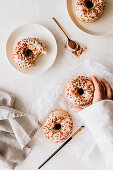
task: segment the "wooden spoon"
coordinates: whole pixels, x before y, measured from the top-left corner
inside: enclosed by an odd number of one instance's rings
[[[62,28],[54,17],[52,18],[55,22],[65,35],[66,36],[68,40],[68,44],[70,48],[77,51],[79,48],[80,47],[78,43],[70,39],[63,29]]]

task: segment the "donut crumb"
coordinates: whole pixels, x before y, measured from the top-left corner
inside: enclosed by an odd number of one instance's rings
[[[67,46],[67,41],[64,41],[64,47],[66,50]]]
[[[82,47],[79,46],[79,49],[75,51],[75,50],[72,51],[72,55],[73,54],[77,57],[79,57],[82,53],[87,51],[87,46],[85,45]]]
[[[82,48],[79,44],[79,48],[76,50],[72,49],[71,53],[72,51],[72,55],[73,54],[77,57],[79,57],[82,53],[87,51],[87,46],[85,45],[84,44]],[[64,49],[67,49],[68,45],[68,42],[66,41],[64,41]]]

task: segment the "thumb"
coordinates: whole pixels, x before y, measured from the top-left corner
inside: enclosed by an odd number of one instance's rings
[[[71,109],[77,113],[81,111],[82,110],[84,109],[80,107],[74,107]]]

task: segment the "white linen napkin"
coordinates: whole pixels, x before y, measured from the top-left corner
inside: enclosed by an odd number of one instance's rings
[[[7,93],[1,90],[0,93],[0,166],[3,166],[9,169],[15,169],[16,166],[24,160],[30,151],[31,149],[28,143],[29,143],[31,139],[36,132],[39,128],[39,126],[38,121],[35,120],[33,116],[16,110],[12,108],[15,98]]]
[[[66,101],[65,95],[64,93],[64,89],[68,81],[72,78],[76,76],[82,75],[90,77],[93,75],[97,76],[98,78],[103,77],[108,81],[109,81],[113,88],[113,76],[107,69],[107,68],[99,63],[95,62],[96,61],[85,60],[84,62],[80,64],[75,68],[73,68],[70,72],[69,70],[69,75],[65,75],[61,82],[54,82],[51,86],[46,88],[43,94],[39,98],[37,95],[37,99],[32,105],[32,111],[37,114],[38,112],[38,119],[42,124],[43,126],[43,123],[47,115],[48,114],[53,110],[59,109],[63,109],[69,111],[73,118],[74,124],[73,132],[75,132],[80,126],[84,124],[80,117],[75,113],[72,110],[73,105],[72,105]],[[66,147],[62,148],[67,151],[72,153],[75,157],[80,158],[85,161],[87,161],[94,150],[96,146],[96,143],[91,133],[87,127],[81,131]],[[56,144],[52,143],[47,139],[45,138],[42,127],[36,135],[38,139],[49,145],[49,148],[57,148],[61,143],[60,144]]]

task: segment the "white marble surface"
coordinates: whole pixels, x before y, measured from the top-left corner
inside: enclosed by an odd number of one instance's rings
[[[64,77],[72,67],[76,67],[76,65],[86,59],[90,58],[99,61],[105,65],[113,72],[113,54],[112,50],[113,46],[113,36],[103,37],[95,37],[87,34],[79,30],[73,23],[69,17],[66,7],[66,0],[4,0],[0,0],[0,88],[8,91],[15,95],[17,99],[15,103],[15,108],[26,112],[27,106],[30,108],[31,103],[36,100],[37,96],[41,94],[45,88],[47,86],[56,81],[58,81]],[[58,44],[58,55],[56,60],[53,66],[46,72],[38,76],[36,75],[26,75],[19,72],[14,69],[9,63],[7,59],[6,52],[6,42],[11,32],[17,27],[26,23],[38,23],[43,25],[47,27],[52,32],[56,39]],[[62,151],[57,155],[41,169],[45,170],[63,170],[61,169],[70,170],[68,169],[75,170],[105,170],[104,164],[103,160],[100,155],[97,148],[97,152],[93,153],[90,159],[90,162],[84,162],[75,158],[69,153]],[[49,149],[45,144],[40,142],[35,138],[33,141],[34,146],[32,152],[24,162],[15,169],[20,170],[36,170],[39,165],[48,157],[48,153]],[[76,40],[80,43],[85,43],[88,47],[87,53],[76,59],[71,53],[70,50],[64,49],[64,42],[66,39],[62,32],[58,28],[52,20],[53,16],[60,21],[67,32],[72,39]],[[2,170],[5,168],[0,168]]]

